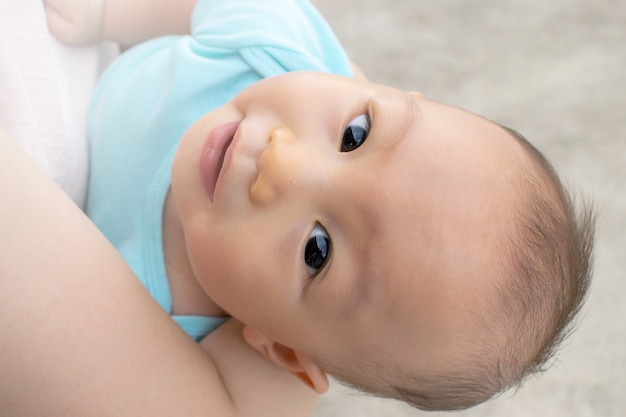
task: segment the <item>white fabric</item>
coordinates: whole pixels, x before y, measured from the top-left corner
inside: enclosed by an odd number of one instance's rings
[[[88,169],[87,146],[85,131],[85,118],[89,98],[101,67],[101,47],[69,48],[59,43],[48,31],[41,0],[0,0],[0,125],[66,192],[80,207],[84,206]]]

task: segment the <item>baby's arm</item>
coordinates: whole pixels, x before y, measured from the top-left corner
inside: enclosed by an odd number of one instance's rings
[[[189,34],[190,19],[196,0],[43,0],[49,28],[53,34],[63,42],[72,45],[84,45],[100,41],[111,41],[119,43],[123,46],[128,47],[154,37],[171,34]]]
[[[146,415],[153,417],[190,416],[288,416],[309,415],[315,400],[314,392],[287,373],[276,370],[241,340],[239,324],[228,323],[216,331],[214,349],[229,349],[215,359],[230,362],[219,369],[208,355],[176,325],[148,294],[115,250],[69,198],[0,130],[0,189],[3,193],[0,208],[0,349],[0,409],[3,417],[44,415],[52,417],[90,415],[125,417]],[[220,375],[237,365],[250,371],[250,378],[228,392],[230,375]],[[212,355],[212,346],[206,349]]]

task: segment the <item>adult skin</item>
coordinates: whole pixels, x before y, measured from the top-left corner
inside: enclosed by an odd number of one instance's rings
[[[148,294],[115,250],[75,205],[6,134],[0,131],[0,188],[3,192],[0,207],[0,346],[0,408],[3,416],[153,416],[286,416],[309,415],[315,403],[315,393],[291,375],[271,365],[242,341],[240,324],[231,320],[206,338],[200,346],[188,338]]]

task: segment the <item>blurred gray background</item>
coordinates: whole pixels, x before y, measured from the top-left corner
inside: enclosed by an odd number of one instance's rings
[[[599,223],[594,284],[577,331],[566,345],[554,366],[540,378],[532,379],[517,393],[508,393],[497,399],[462,413],[436,413],[437,416],[543,416],[593,417],[626,416],[626,225],[626,0],[313,0],[327,18],[353,59],[372,81],[408,90],[420,90],[432,99],[467,109],[520,131],[550,158],[568,184],[581,195],[593,197],[599,213]],[[424,416],[428,414],[396,402],[357,395],[335,385],[330,394],[322,396],[315,417]]]

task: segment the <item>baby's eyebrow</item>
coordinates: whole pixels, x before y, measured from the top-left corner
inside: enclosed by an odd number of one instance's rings
[[[381,129],[383,135],[390,139],[389,146],[384,150],[389,154],[396,147],[401,145],[411,129],[418,121],[421,110],[415,98],[409,93],[404,93],[400,99],[396,95],[391,100],[391,105],[386,98],[381,99],[377,98],[372,99],[373,107],[381,109],[380,113],[383,113],[382,122],[375,117],[373,121],[374,129]]]
[[[350,290],[346,292],[347,296],[341,297],[338,310],[339,312],[338,317],[341,322],[349,322],[368,304],[369,296],[371,289],[372,277],[368,270],[367,265],[359,268],[353,279],[353,286]]]
[[[405,94],[404,98],[406,111],[405,115],[408,120],[406,124],[407,128],[411,126],[415,123],[418,116],[421,112],[420,108],[416,100],[413,96],[409,94]]]
[[[346,278],[353,284],[344,297],[341,297],[339,307],[339,316],[341,321],[349,322],[359,311],[367,305],[372,293],[375,280],[376,270],[375,254],[379,251],[369,242],[377,242],[381,231],[382,223],[381,218],[374,208],[370,207],[364,207],[361,211],[359,218],[368,220],[359,222],[359,235],[368,237],[359,241],[365,243],[360,245],[351,252],[355,254],[356,259],[353,260],[353,264],[357,266],[354,271],[350,271],[352,276]]]
[[[406,136],[411,127],[417,122],[418,116],[422,112],[415,98],[409,93],[405,93],[404,96],[403,110],[401,115],[404,121],[404,128],[400,135]]]

